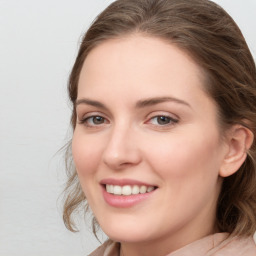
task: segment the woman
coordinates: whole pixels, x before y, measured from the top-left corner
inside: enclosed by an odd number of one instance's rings
[[[73,128],[72,151],[63,220],[71,231],[75,228],[70,216],[77,208],[87,202],[94,215],[95,221],[111,239],[90,255],[147,255],[168,256],[191,255],[256,255],[256,249],[252,237],[256,227],[255,147],[256,107],[256,77],[255,64],[240,30],[229,15],[213,2],[206,0],[117,0],[99,15],[84,37],[70,77],[69,86],[69,96],[73,104],[72,123]],[[73,159],[75,168],[71,168]]]

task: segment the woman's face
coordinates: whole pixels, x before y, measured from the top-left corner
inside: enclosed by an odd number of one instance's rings
[[[110,40],[102,43],[91,51],[85,61],[81,73],[78,87],[77,108],[77,124],[74,132],[72,148],[74,161],[82,188],[97,220],[104,231],[110,238],[127,243],[148,243],[152,244],[156,241],[166,242],[171,240],[178,247],[212,232],[214,227],[216,204],[221,184],[219,173],[224,157],[225,146],[218,127],[217,110],[213,101],[203,90],[204,78],[199,66],[181,50],[159,39],[134,35],[128,37]]]

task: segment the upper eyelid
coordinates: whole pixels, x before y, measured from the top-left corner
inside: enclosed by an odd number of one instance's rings
[[[150,118],[146,121],[146,123],[150,123],[151,120],[155,118],[161,117],[162,116],[166,117],[170,119],[170,122],[168,124],[164,125],[157,124],[153,124],[151,125],[162,126],[168,126],[172,125],[171,126],[178,123],[179,121],[179,119],[173,118],[169,116],[165,115],[158,115],[154,116]]]
[[[86,112],[84,114],[84,112],[81,114],[77,113],[77,118],[79,119],[84,119],[97,116],[104,117],[102,118],[108,119],[104,113],[97,111],[90,111]],[[80,115],[80,118],[79,117]]]
[[[174,121],[178,121],[178,118],[175,118],[171,116],[167,115],[154,115],[156,116],[151,116],[153,117],[149,118],[149,120],[159,117],[164,117],[169,118],[169,119]]]
[[[171,113],[167,111],[154,111],[150,113],[147,116],[148,119],[160,116],[165,116],[175,120],[178,119],[179,121],[180,117],[177,114]]]
[[[100,116],[107,120],[111,120],[114,118],[109,114],[104,113],[101,111],[96,111],[98,110],[92,111],[88,111],[80,110],[82,111],[77,111],[77,120],[80,121],[90,117],[99,116]],[[144,118],[145,119],[144,121],[146,122],[152,118],[160,116],[165,116],[175,120],[180,120],[180,118],[178,115],[168,111],[160,110],[156,110],[146,114]]]
[[[102,119],[106,120],[108,119],[100,115],[91,115],[86,117],[85,117],[81,120],[87,120],[92,118],[99,117],[104,118]]]
[[[84,104],[80,104],[82,105],[78,105],[76,108],[77,120],[79,117],[83,117],[87,115],[93,115],[91,116],[98,115],[108,119],[112,118],[112,117],[111,113],[106,110],[99,109],[96,107]],[[87,106],[86,108],[82,106]]]

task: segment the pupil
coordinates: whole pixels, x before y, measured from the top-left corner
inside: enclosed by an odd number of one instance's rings
[[[157,122],[160,124],[164,124],[162,125],[167,124],[168,124],[170,120],[168,119],[170,118],[163,116],[161,116],[157,118]]]
[[[99,124],[103,123],[103,118],[99,116],[97,116],[93,118],[94,125],[95,124]]]

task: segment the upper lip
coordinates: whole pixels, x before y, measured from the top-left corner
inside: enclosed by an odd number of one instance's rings
[[[118,179],[109,178],[105,179],[102,179],[100,182],[100,184],[104,185],[108,184],[113,185],[117,185],[121,186],[128,185],[148,186],[153,186],[157,187],[153,184],[150,184],[140,181],[132,179]]]

